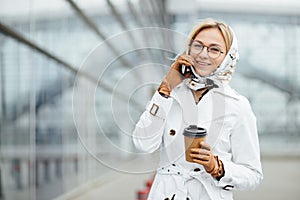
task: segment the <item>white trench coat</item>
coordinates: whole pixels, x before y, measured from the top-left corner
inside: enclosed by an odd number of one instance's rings
[[[160,163],[148,199],[151,200],[163,200],[167,198],[177,200],[205,200],[232,199],[232,190],[252,190],[260,183],[263,177],[260,159],[260,154],[256,124],[256,119],[246,98],[236,93],[227,83],[223,83],[221,87],[212,89],[196,104],[191,90],[183,82],[172,91],[170,98],[166,99],[156,92],[152,98],[137,124],[133,133],[133,140],[136,147],[142,151],[151,153],[159,149],[160,151]],[[221,159],[224,165],[225,175],[218,181],[205,171],[202,165],[185,161],[185,155],[184,136],[182,135],[184,128],[192,124],[207,128],[207,134],[206,141],[212,148],[213,153]]]

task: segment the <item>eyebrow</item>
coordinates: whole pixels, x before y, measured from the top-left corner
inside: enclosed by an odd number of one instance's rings
[[[221,47],[223,46],[218,43],[213,43],[208,46],[217,46]],[[202,41],[198,40],[192,40],[197,42],[203,44],[204,44]]]

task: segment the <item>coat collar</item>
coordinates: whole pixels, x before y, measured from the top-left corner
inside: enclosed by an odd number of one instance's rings
[[[238,101],[239,99],[240,101],[240,95],[227,84],[229,83],[225,83],[221,84],[219,88],[214,88],[210,91],[214,93],[223,95],[223,96],[231,98]]]
[[[188,87],[186,85],[186,80],[185,80],[175,88],[174,89],[171,94],[172,97],[179,102],[183,100],[180,99],[184,99],[185,103],[196,105],[194,102],[194,98],[192,93]],[[231,98],[238,101],[239,99],[240,101],[240,95],[234,90],[230,87],[228,83],[224,82],[220,83],[222,84],[218,84],[219,87],[218,88],[214,88],[209,92],[212,92],[216,94],[220,94],[226,97]]]

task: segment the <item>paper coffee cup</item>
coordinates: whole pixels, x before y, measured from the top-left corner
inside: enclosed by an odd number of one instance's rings
[[[207,133],[206,129],[201,127],[199,127],[196,125],[190,125],[189,127],[185,128],[183,133],[184,137],[185,145],[185,152],[186,160],[190,162],[193,162],[193,158],[190,155],[191,151],[189,150],[192,148],[200,148],[200,142],[205,140]]]

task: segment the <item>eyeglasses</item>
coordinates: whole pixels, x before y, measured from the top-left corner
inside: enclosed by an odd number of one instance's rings
[[[208,56],[213,59],[218,58],[221,54],[225,53],[221,51],[219,47],[215,46],[206,46],[199,42],[195,41],[190,45],[190,52],[194,54],[200,54],[203,50],[205,46],[207,48]]]

